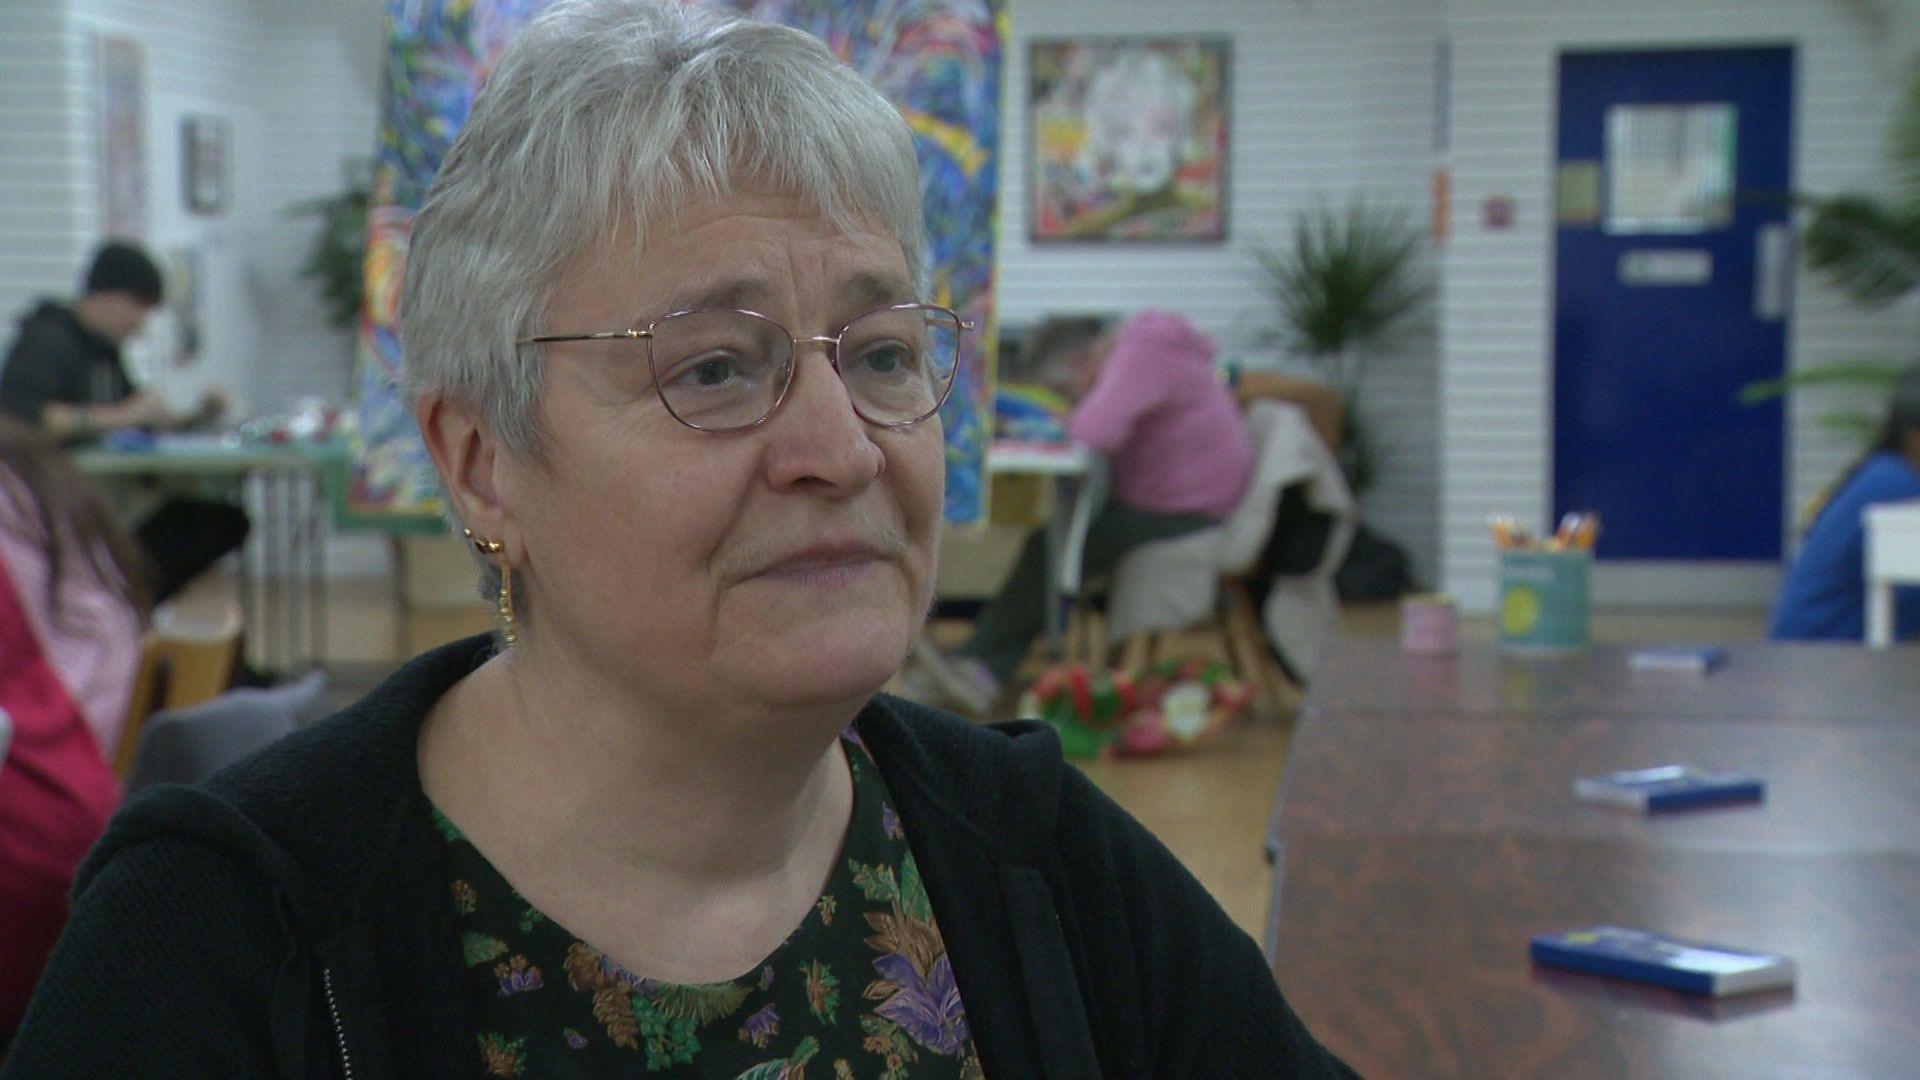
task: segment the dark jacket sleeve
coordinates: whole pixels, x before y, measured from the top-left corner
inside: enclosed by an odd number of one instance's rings
[[[271,889],[263,877],[233,857],[193,841],[161,839],[117,852],[76,898],[71,917],[0,1072],[5,1079],[56,1076],[262,1076],[276,1073],[269,1014],[274,976],[283,958]]]
[[[55,402],[75,403],[85,401],[85,358],[75,350],[72,339],[55,328],[42,325],[27,325],[7,358],[4,369],[0,371],[0,413],[30,424],[38,425],[46,405]]]
[[[1102,942],[1095,951],[1105,955],[1131,953],[1131,970],[1097,972],[1084,988],[1103,1011],[1145,1016],[1146,1072],[1157,1077],[1351,1077],[1355,1074],[1314,1039],[1288,1005],[1260,949],[1165,846],[1076,769],[1069,767],[1062,789],[1059,842],[1070,894],[1071,935]],[[1115,949],[1116,939],[1132,943],[1130,949]],[[1118,885],[1110,893],[1097,885],[1104,881]]]

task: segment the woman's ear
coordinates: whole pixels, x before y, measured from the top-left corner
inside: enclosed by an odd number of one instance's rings
[[[424,443],[442,477],[453,515],[478,537],[507,543],[514,526],[512,511],[501,502],[497,474],[501,453],[498,439],[468,408],[435,391],[424,395],[416,407],[416,418]]]

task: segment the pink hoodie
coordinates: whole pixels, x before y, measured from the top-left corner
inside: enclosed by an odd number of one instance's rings
[[[1253,450],[1241,413],[1214,369],[1215,342],[1183,317],[1164,311],[1147,310],[1125,323],[1094,387],[1072,413],[1067,426],[1074,439],[1108,456],[1112,466],[1111,498],[1133,509],[1161,514],[1200,514],[1224,519],[1243,497],[1253,470]]]

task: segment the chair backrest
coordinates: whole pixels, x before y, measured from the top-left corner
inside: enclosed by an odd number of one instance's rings
[[[268,689],[236,689],[203,703],[183,709],[158,712],[148,720],[135,765],[125,784],[129,793],[157,783],[199,783],[222,769],[301,727],[326,710],[327,677],[318,670],[293,683]]]
[[[160,709],[180,709],[216,698],[230,686],[241,640],[242,618],[238,605],[230,601],[209,610],[188,610],[165,603],[155,610],[143,650],[116,759],[116,771],[123,780],[131,774],[145,724],[151,715]]]
[[[1313,501],[1320,508],[1351,514],[1352,498],[1329,451],[1300,406],[1284,401],[1258,400],[1248,409],[1247,422],[1255,453],[1255,467],[1248,491],[1222,525],[1221,570],[1231,574],[1242,574],[1252,570],[1269,538],[1282,491],[1291,484],[1308,480],[1316,485]]]
[[[1337,448],[1344,438],[1345,400],[1339,392],[1314,381],[1271,371],[1249,371],[1240,375],[1234,394],[1244,409],[1249,409],[1260,400],[1274,400],[1292,403],[1301,406],[1324,445],[1331,450]]]

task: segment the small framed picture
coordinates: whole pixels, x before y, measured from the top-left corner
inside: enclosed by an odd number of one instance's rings
[[[182,150],[184,198],[187,208],[196,213],[215,214],[227,209],[230,189],[231,129],[227,120],[215,116],[195,115],[182,118]]]

